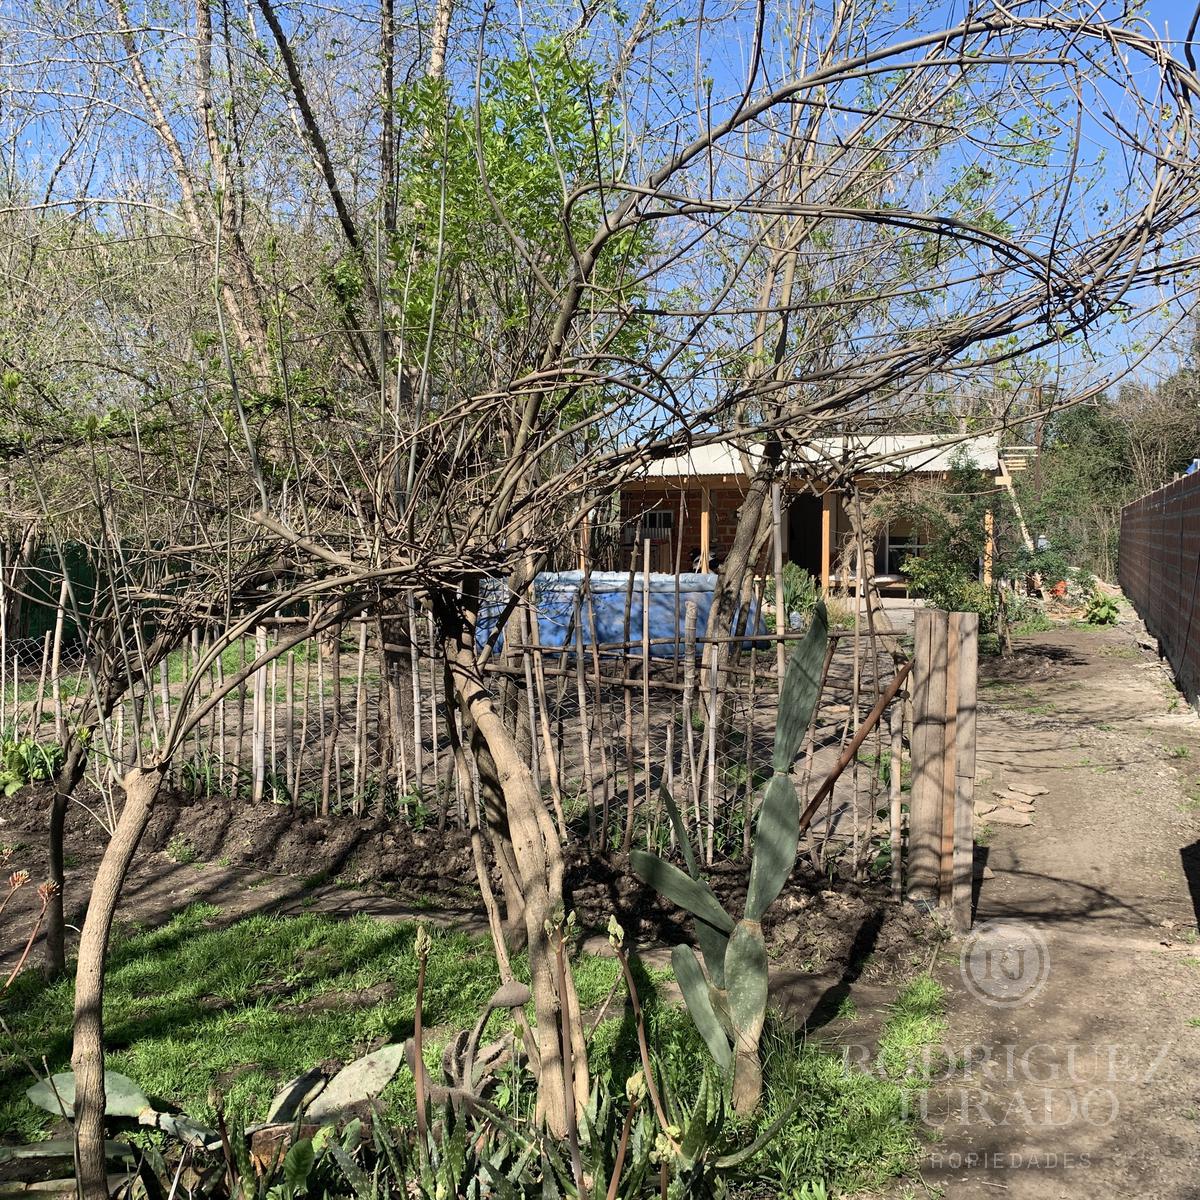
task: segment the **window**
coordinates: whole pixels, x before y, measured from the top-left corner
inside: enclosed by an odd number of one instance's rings
[[[624,541],[626,545],[630,545],[639,537],[655,542],[671,541],[674,527],[674,511],[670,509],[651,509],[625,522]]]
[[[919,557],[928,545],[926,531],[914,527],[908,522],[896,522],[889,526],[885,534],[885,545],[884,549],[885,573],[891,575],[900,575],[905,561],[911,557]]]

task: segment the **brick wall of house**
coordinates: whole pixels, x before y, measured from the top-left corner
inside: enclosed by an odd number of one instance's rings
[[[645,513],[664,510],[672,512],[672,539],[655,540],[652,546],[652,565],[655,570],[673,570],[674,538],[676,530],[682,533],[683,569],[691,569],[691,557],[700,547],[700,517],[702,505],[702,487],[696,484],[682,490],[642,489],[633,484],[621,493],[622,542],[629,547],[637,535],[638,520]],[[715,554],[722,555],[731,544],[736,530],[738,510],[744,496],[744,489],[735,483],[716,483],[710,487],[710,545]]]

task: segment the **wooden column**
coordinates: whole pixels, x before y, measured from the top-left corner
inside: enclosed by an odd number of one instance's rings
[[[705,572],[709,570],[709,559],[711,551],[711,494],[708,486],[703,486],[701,492],[700,533],[700,558],[701,570]]]
[[[823,589],[828,590],[830,583],[832,543],[832,524],[834,495],[827,489],[822,495],[821,532],[821,584]]]

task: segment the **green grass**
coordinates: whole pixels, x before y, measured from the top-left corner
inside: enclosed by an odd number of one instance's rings
[[[1011,625],[1010,632],[1013,636],[1022,636],[1051,631],[1056,627],[1054,622],[1046,615],[1039,611],[1026,618]]]
[[[218,1095],[231,1119],[259,1120],[280,1085],[316,1062],[358,1056],[372,1045],[411,1036],[416,978],[415,923],[391,923],[360,915],[346,920],[311,914],[289,917],[256,916],[222,926],[214,906],[192,905],[160,929],[122,932],[113,941],[105,1006],[110,1069],[129,1075],[154,1101],[211,1122]],[[941,992],[930,980],[917,980],[900,994],[884,1026],[885,1072],[866,1073],[770,1018],[763,1040],[765,1099],[751,1122],[731,1121],[727,1136],[743,1146],[799,1096],[800,1103],[772,1142],[746,1166],[746,1181],[778,1195],[798,1195],[801,1181],[824,1183],[837,1195],[881,1187],[915,1163],[921,1142],[907,1096],[918,1079],[908,1067],[920,1057],[921,1039],[939,1040]],[[72,986],[68,980],[50,987],[29,971],[8,992],[1,1011],[18,1044],[0,1043],[0,1130],[29,1140],[46,1135],[50,1118],[23,1098],[31,1080],[22,1058],[62,1071],[69,1063]],[[425,998],[426,1061],[435,1074],[451,1031],[471,1025],[499,981],[494,958],[486,940],[433,929]],[[686,1012],[661,1000],[661,986],[670,974],[633,962],[661,1085],[689,1103],[701,1075],[715,1069]],[[636,1032],[622,989],[589,1046],[591,1071],[620,1087],[640,1065]],[[581,954],[574,963],[581,1007],[593,1010],[607,999],[619,979],[615,960]],[[403,1069],[382,1096],[398,1120],[412,1110],[411,1077]],[[504,1106],[528,1104],[529,1094],[513,1098],[503,1086]],[[497,1013],[493,1033],[509,1018]]]
[[[922,975],[910,982],[891,1005],[879,1038],[879,1062],[890,1077],[923,1083],[927,1079],[932,1049],[940,1044],[946,1031],[945,1005],[945,989],[929,975]]]
[[[746,1195],[797,1197],[804,1183],[825,1184],[833,1196],[878,1190],[914,1165],[921,1149],[920,1131],[911,1116],[910,1082],[858,1070],[841,1054],[811,1043],[773,1014],[768,1017],[761,1044],[764,1079],[763,1103],[751,1120],[732,1118],[726,1132],[730,1148],[748,1143],[799,1099],[799,1103],[776,1135],[738,1174]],[[657,1001],[650,990],[646,1008],[648,1034],[664,1092],[691,1102],[702,1074],[715,1070],[691,1022],[683,1010]],[[600,1025],[589,1053],[594,1074],[608,1075],[619,1092],[632,1071],[639,1069],[634,1028],[627,1015]],[[648,989],[638,983],[645,1001]]]
[[[181,835],[175,835],[170,840],[165,852],[167,857],[176,864],[185,865],[197,862],[198,854],[185,837]]]
[[[402,1040],[412,1033],[417,964],[413,943],[417,926],[361,917],[344,920],[313,914],[291,917],[254,916],[225,927],[213,927],[219,909],[196,904],[159,929],[116,937],[110,957],[105,1006],[109,1068],[131,1076],[150,1097],[209,1122],[215,1114],[210,1088],[217,1088],[229,1114],[260,1120],[272,1096],[285,1081],[326,1058],[349,1059],[365,1052],[372,1042]],[[32,1080],[20,1057],[39,1065],[44,1055],[53,1070],[68,1070],[73,986],[68,980],[47,988],[35,971],[23,974],[5,997],[0,1012],[18,1045],[0,1033],[0,1128],[28,1139],[44,1135],[49,1118],[23,1099]],[[431,1069],[453,1030],[471,1025],[500,980],[487,940],[434,929],[424,1004]],[[619,976],[615,960],[584,955],[576,963],[576,983],[584,1009],[601,1004]],[[402,1071],[384,1096],[395,1105],[411,1100],[411,1080]],[[361,999],[354,994],[387,982],[394,990],[388,998]],[[322,996],[319,1010],[299,1007]],[[518,956],[513,967],[523,974],[525,963]]]

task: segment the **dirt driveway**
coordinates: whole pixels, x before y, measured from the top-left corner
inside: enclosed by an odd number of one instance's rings
[[[1154,654],[1138,642],[1141,627],[1126,623],[1112,630],[1064,629],[1023,639],[1015,660],[982,666],[979,764],[990,774],[976,794],[982,798],[1015,785],[1037,792],[1030,826],[983,825],[987,870],[980,886],[975,940],[946,947],[937,969],[951,996],[947,1062],[938,1068],[926,1115],[935,1138],[922,1175],[949,1200],[1004,1195],[1038,1200],[1136,1196],[1164,1200],[1200,1198],[1200,719],[1178,696]]]

